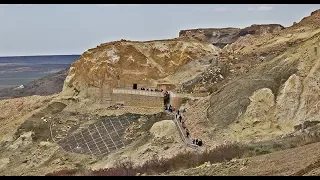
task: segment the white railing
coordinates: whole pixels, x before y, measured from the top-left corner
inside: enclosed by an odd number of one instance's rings
[[[150,91],[137,89],[129,89],[119,88],[115,88],[111,91],[115,94],[130,94],[139,95],[150,96],[163,97],[163,93],[161,92]]]
[[[171,113],[172,117],[172,119],[174,123],[175,124],[181,139],[184,144],[189,147],[193,149],[199,151],[203,151],[201,152],[205,151],[197,145],[193,144],[190,142],[189,141],[189,140],[185,138],[182,128],[177,118],[176,117],[175,113]]]
[[[137,95],[152,96],[163,97],[164,95],[164,93],[162,92],[158,92],[147,90],[134,89],[122,88],[115,88],[111,91],[115,94],[132,94]],[[176,93],[169,91],[170,97],[171,98],[180,98],[189,97],[189,95],[187,94],[180,93]]]

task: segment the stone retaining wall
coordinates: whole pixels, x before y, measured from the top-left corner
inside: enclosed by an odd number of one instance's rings
[[[133,106],[156,107],[163,107],[164,105],[164,97],[162,96],[150,96],[134,94],[128,94],[114,93],[111,98],[113,103],[122,103],[126,106]]]

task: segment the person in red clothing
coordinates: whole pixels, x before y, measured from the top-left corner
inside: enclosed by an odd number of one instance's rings
[[[182,126],[185,130],[186,128],[186,123],[185,125],[184,121],[182,121]]]

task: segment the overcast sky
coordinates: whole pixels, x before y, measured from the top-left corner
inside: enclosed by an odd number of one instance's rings
[[[289,26],[307,16],[313,11],[320,8],[320,4],[296,4],[292,5],[254,4],[239,4],[235,5],[219,4],[195,4],[173,5],[166,4],[158,5],[146,5],[138,4],[134,5],[106,4],[102,5],[94,4],[73,5],[61,4],[52,5],[48,4],[26,5],[0,4],[0,56],[33,55],[58,54],[81,54],[86,50],[106,42],[123,39],[134,40],[145,40],[171,38],[177,37],[180,29],[207,28],[238,27],[242,28],[254,24],[279,23],[285,26]]]

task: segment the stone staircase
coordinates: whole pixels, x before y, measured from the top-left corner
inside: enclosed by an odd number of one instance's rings
[[[200,148],[200,147],[196,145],[191,143],[190,139],[186,139],[182,126],[181,127],[180,123],[176,117],[175,112],[169,114],[173,115],[172,116],[172,119],[175,124],[180,137],[183,142],[186,146],[191,148],[197,151],[204,151],[204,150]],[[190,135],[191,137],[191,132]]]

